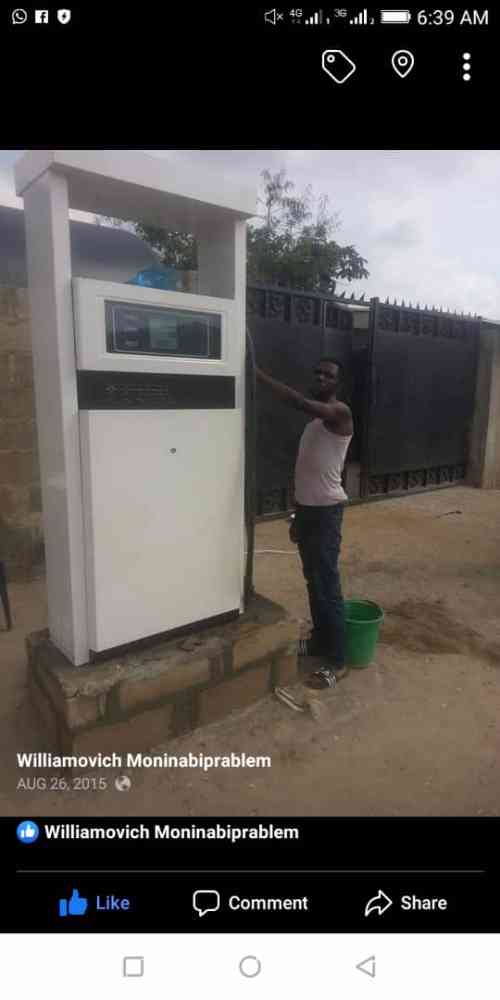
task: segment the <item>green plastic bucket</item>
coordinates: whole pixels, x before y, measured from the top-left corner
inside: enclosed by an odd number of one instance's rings
[[[373,660],[379,635],[379,629],[384,617],[382,609],[374,602],[358,599],[344,600],[345,618],[346,661],[349,666],[360,668],[368,666]]]

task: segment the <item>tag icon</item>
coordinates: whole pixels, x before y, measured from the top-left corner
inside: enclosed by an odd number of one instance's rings
[[[397,50],[392,57],[392,65],[394,70],[401,78],[405,78],[412,70],[415,62],[413,54],[407,50]]]
[[[71,16],[71,10],[67,9],[59,9],[57,12],[57,18],[61,24],[66,24],[70,22]]]
[[[356,64],[341,50],[325,50],[322,55],[322,68],[337,84],[341,84],[347,81],[356,70]]]

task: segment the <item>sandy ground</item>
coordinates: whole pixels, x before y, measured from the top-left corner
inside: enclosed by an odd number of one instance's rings
[[[26,695],[24,634],[47,624],[44,580],[9,586],[15,628],[0,635],[2,701],[0,740],[3,796],[0,806],[2,814],[45,815],[309,816],[500,815],[500,492],[458,488],[349,508],[345,512],[341,564],[345,597],[364,597],[380,603],[386,615],[374,664],[364,670],[352,670],[336,689],[323,697],[319,719],[293,713],[271,696],[248,709],[160,748],[173,754],[242,752],[272,756],[271,770],[165,771],[129,771],[133,788],[124,794],[114,789],[115,772],[103,771],[109,787],[103,792],[16,792],[15,749],[43,749]],[[298,552],[289,542],[286,521],[271,521],[257,526],[256,590],[285,606],[291,615],[307,621],[309,612]]]

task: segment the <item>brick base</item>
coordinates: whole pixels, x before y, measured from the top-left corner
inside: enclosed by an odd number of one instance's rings
[[[52,644],[47,630],[30,634],[26,639],[30,693],[43,725],[45,750],[60,754],[84,754],[102,752],[139,752],[218,719],[265,697],[279,684],[293,683],[297,678],[297,660],[296,645],[299,634],[299,623],[289,619],[281,607],[259,596],[255,596],[244,614],[235,622],[210,627],[187,638],[165,641],[109,659],[102,663],[76,667]]]

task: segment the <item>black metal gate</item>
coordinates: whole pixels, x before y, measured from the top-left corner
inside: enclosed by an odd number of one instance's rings
[[[375,298],[371,303],[368,344],[362,356],[357,359],[357,384],[361,386],[365,402],[362,410],[361,497],[365,498],[454,484],[466,478],[469,440],[473,416],[480,324],[480,319],[431,310],[379,303]]]
[[[247,290],[247,315],[259,365],[281,381],[307,394],[313,369],[322,355],[331,355],[343,364],[346,376],[343,393],[339,397],[351,405],[354,421],[354,436],[347,454],[343,482],[352,501],[399,495],[463,482],[466,478],[469,440],[473,417],[480,328],[480,318],[370,300],[367,330],[353,324],[354,309],[367,309],[365,301],[348,300],[271,287],[249,286]],[[308,417],[277,400],[272,391],[257,386],[257,512],[259,517],[282,514],[293,508],[293,474],[299,440]]]
[[[344,304],[317,294],[283,290],[274,287],[250,286],[247,290],[247,315],[258,364],[279,380],[307,394],[311,382],[312,372],[321,355],[332,355],[345,366],[347,378],[344,398],[349,399],[353,354],[352,315]],[[282,404],[269,390],[257,385],[258,428],[257,433],[257,514],[261,516],[284,513],[293,507],[293,474],[299,439],[310,417]]]

